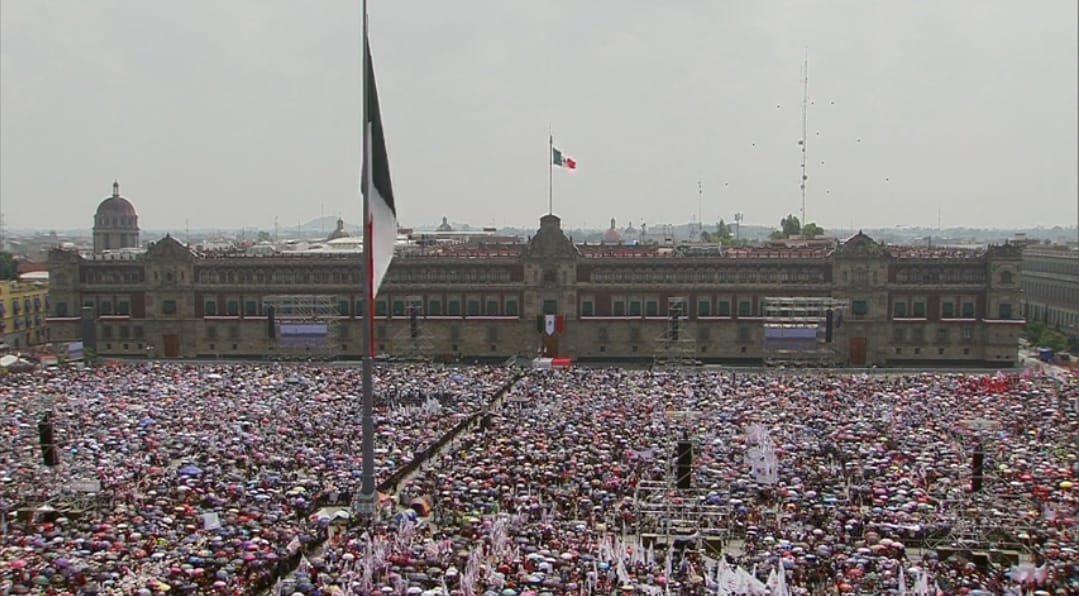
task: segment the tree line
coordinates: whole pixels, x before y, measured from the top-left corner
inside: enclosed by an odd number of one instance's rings
[[[825,230],[812,221],[803,227],[798,217],[793,214],[789,214],[780,221],[779,227],[770,234],[771,239],[784,239],[799,236],[809,238],[824,236]],[[726,246],[733,245],[746,245],[748,241],[736,237],[735,231],[731,225],[720,219],[714,230],[701,230],[700,241],[708,243],[718,243]]]

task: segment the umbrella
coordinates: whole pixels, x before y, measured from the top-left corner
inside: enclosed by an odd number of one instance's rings
[[[201,469],[191,464],[188,464],[181,467],[177,470],[177,473],[182,476],[198,476],[203,473]]]

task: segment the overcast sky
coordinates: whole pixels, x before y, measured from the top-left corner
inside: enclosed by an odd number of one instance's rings
[[[535,226],[548,205],[548,126],[552,126],[556,145],[578,160],[577,172],[554,171],[554,210],[571,227],[688,221],[698,212],[698,178],[703,182],[703,219],[707,224],[743,211],[746,223],[771,224],[800,209],[801,61],[809,48],[808,218],[824,227],[929,225],[972,226],[1076,225],[1077,190],[1077,4],[1075,0],[884,1],[880,0],[372,0],[370,29],[400,223],[420,227],[447,217],[474,225]],[[16,228],[90,228],[97,203],[110,193],[114,177],[138,209],[142,228],[273,227],[276,216],[283,229],[325,214],[359,222],[360,2],[337,0],[3,0],[0,4],[0,200],[6,226]]]

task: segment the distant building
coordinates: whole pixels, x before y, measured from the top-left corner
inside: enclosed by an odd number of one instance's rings
[[[374,304],[377,352],[386,355],[408,355],[421,341],[430,357],[494,360],[543,350],[582,360],[648,362],[667,347],[672,321],[677,320],[679,336],[699,361],[758,364],[766,361],[770,301],[822,301],[839,306],[827,343],[837,366],[1014,366],[1020,331],[1020,250],[1014,244],[970,250],[886,246],[861,233],[839,243],[807,242],[805,246],[727,247],[703,254],[655,244],[580,245],[565,235],[558,216],[547,214],[527,242],[510,242],[486,235],[444,231],[400,247]],[[55,249],[49,254],[51,340],[72,342],[81,336],[80,311],[89,306],[97,316],[96,351],[102,356],[215,357],[257,357],[305,354],[310,341],[327,357],[356,358],[361,350],[364,305],[361,265],[354,252],[281,252],[253,257],[237,251],[215,253],[193,250],[168,235],[129,259],[88,258],[73,250]],[[562,315],[557,341],[546,335],[544,315]]]
[[[99,205],[94,218],[93,235],[93,253],[100,254],[112,250],[139,248],[139,238],[138,215],[132,203],[120,195],[119,183],[114,181],[112,196],[105,199]]]
[[[1023,304],[1024,314],[1027,320],[1041,322],[1072,337],[1079,336],[1079,249],[1060,245],[1044,245],[1029,242],[1023,250],[1022,282],[1024,298]]]
[[[448,218],[444,216],[440,225],[436,229],[436,231],[441,232],[453,232],[454,230],[452,226],[448,222]]]
[[[330,241],[343,238],[349,238],[350,234],[345,230],[345,223],[343,219],[339,218],[337,221],[336,228],[325,240]]]
[[[49,342],[49,335],[46,325],[47,315],[49,308],[48,285],[44,283],[24,283],[16,281],[1,281],[0,286],[0,336],[5,347],[9,349],[24,349]]]

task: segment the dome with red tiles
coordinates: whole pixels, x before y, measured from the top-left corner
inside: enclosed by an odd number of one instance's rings
[[[128,216],[137,220],[137,213],[134,206],[130,201],[119,194],[119,186],[118,182],[114,182],[112,196],[108,197],[99,204],[96,214],[99,216],[105,215],[110,216]],[[129,225],[133,225],[137,226],[137,221],[132,221]]]
[[[121,196],[118,182],[114,181],[112,196],[106,198],[99,205],[95,214],[93,231],[94,241],[94,252],[98,253],[109,250],[128,248],[137,248],[139,244],[139,238],[138,215],[133,204],[127,199]]]
[[[609,229],[604,232],[603,239],[603,243],[608,244],[616,244],[621,243],[623,239],[620,231],[616,227],[616,223],[614,218],[612,218]]]

